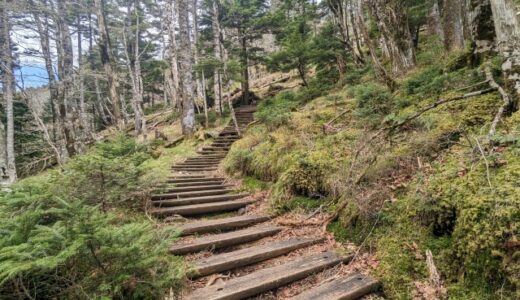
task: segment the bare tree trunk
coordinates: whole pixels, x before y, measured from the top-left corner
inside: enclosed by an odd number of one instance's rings
[[[342,41],[346,51],[352,54],[354,58],[356,63],[360,64],[364,64],[364,61],[362,57],[362,53],[357,54],[352,44],[350,36],[349,19],[350,14],[348,9],[351,9],[350,1],[344,0],[328,0],[327,4],[329,8],[333,14],[339,29],[342,39]]]
[[[444,41],[444,32],[442,26],[441,20],[441,16],[439,4],[439,0],[432,0],[433,3],[430,8],[428,14],[427,26],[428,34],[431,35],[437,35],[443,43]]]
[[[54,19],[56,26],[56,43],[58,62],[58,72],[60,80],[58,83],[59,116],[63,125],[63,129],[65,141],[65,145],[68,155],[72,156],[76,153],[75,136],[73,125],[68,112],[69,101],[71,97],[73,84],[73,55],[72,40],[69,28],[65,21],[66,13],[65,0],[57,0],[56,10],[57,14],[54,14]]]
[[[213,13],[212,18],[212,22],[213,38],[215,58],[217,62],[222,63],[222,53],[221,49],[222,45],[221,40],[221,32],[219,18],[219,7],[218,0],[213,0],[212,7]],[[220,65],[214,68],[214,86],[215,104],[215,108],[218,114],[221,115],[223,109],[222,104],[222,77]]]
[[[125,52],[131,81],[132,93],[132,104],[134,111],[135,129],[137,134],[143,134],[144,139],[147,140],[147,132],[146,123],[143,106],[143,88],[142,84],[141,59],[139,43],[140,39],[140,17],[138,13],[140,9],[138,1],[134,1],[134,6],[136,21],[135,25],[134,42],[133,48],[129,45],[125,34],[123,31],[123,36],[125,47]],[[129,18],[130,16],[130,8],[129,10]],[[133,54],[129,52],[133,50]]]
[[[193,52],[193,60],[196,67],[199,63],[199,56],[197,44],[199,39],[198,34],[199,27],[198,26],[197,12],[198,6],[198,0],[193,0],[192,3],[193,35],[192,44]],[[196,86],[197,96],[198,101],[205,101],[203,98],[203,86],[201,76],[196,72],[195,74],[197,75],[195,79]]]
[[[110,99],[112,104],[114,120],[111,122],[119,127],[121,120],[121,110],[119,90],[119,79],[115,69],[115,60],[111,52],[110,41],[109,34],[105,19],[104,6],[104,0],[94,0],[94,2],[97,18],[100,37],[99,45],[102,65],[103,65],[107,78],[108,82]]]
[[[81,15],[78,15],[77,20],[77,39],[78,61],[78,65],[79,69],[78,71],[79,91],[80,93],[79,98],[80,120],[81,128],[82,142],[85,143],[90,137],[90,124],[88,115],[86,110],[85,97],[85,89],[83,72],[82,37],[81,19]]]
[[[507,89],[511,91],[515,99],[513,107],[507,108],[510,110],[514,110],[518,109],[518,102],[520,98],[520,28],[517,11],[513,1],[511,0],[490,0],[494,22],[497,41],[498,49],[505,59],[502,68],[507,80]]]
[[[449,50],[461,49],[464,48],[464,24],[463,7],[462,0],[444,0],[444,5],[442,9],[442,20],[444,36],[444,41],[446,49]]]
[[[370,0],[370,10],[375,20],[379,30],[387,45],[394,73],[400,75],[405,73],[415,66],[415,51],[408,23],[408,18],[403,1],[397,0]]]
[[[190,0],[180,0],[178,3],[179,37],[179,72],[181,79],[182,89],[182,118],[181,122],[182,126],[183,134],[188,137],[193,135],[195,131],[195,119],[193,95],[193,82],[192,71],[193,73],[191,46],[190,40],[189,17],[189,12]]]
[[[201,73],[202,79],[203,98],[203,103],[205,118],[205,128],[208,128],[209,126],[208,108],[207,106],[206,87],[206,83],[204,71],[203,69]]]
[[[167,13],[166,13],[169,42],[170,44],[168,48],[169,68],[167,76],[169,84],[170,97],[172,101],[172,105],[175,107],[180,105],[180,82],[179,73],[178,50],[176,34],[176,21],[178,14],[178,4],[176,0],[168,0],[166,3],[166,7]]]
[[[250,90],[249,79],[249,57],[248,52],[247,39],[244,32],[244,29],[239,29],[239,33],[241,46],[242,56],[242,84],[241,82],[242,90],[242,104],[249,104],[250,93],[249,88]]]
[[[9,17],[7,9],[7,0],[3,0],[3,7],[0,12],[1,39],[2,55],[0,63],[1,64],[4,94],[4,100],[6,104],[6,108],[5,111],[7,119],[6,150],[7,174],[9,183],[13,183],[17,178],[14,145],[14,109],[13,111],[14,93],[13,86],[15,81],[12,69],[13,62],[11,49],[10,30]]]
[[[56,117],[59,111],[58,94],[58,86],[53,66],[50,48],[49,25],[47,16],[43,16],[43,23],[39,13],[33,13],[33,17],[36,25],[39,37],[41,49],[45,64],[49,84],[48,84],[50,95],[50,104],[52,119],[52,140],[56,147],[56,148],[61,150],[57,155],[58,163],[63,164],[63,158],[69,155],[63,152],[65,148],[62,139],[64,135],[63,132],[64,125],[61,118]],[[30,1],[30,5],[36,6],[35,1]]]
[[[357,0],[357,21],[358,27],[362,34],[364,38],[366,44],[369,49],[370,55],[374,64],[375,69],[377,76],[392,90],[396,90],[397,84],[395,81],[388,73],[377,56],[374,43],[370,37],[365,22],[362,9],[363,9],[362,2],[364,0]]]

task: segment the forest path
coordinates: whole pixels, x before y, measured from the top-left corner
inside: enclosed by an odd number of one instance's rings
[[[188,274],[191,282],[182,299],[201,299],[205,300],[228,299],[306,299],[310,300],[357,299],[376,290],[380,285],[370,277],[348,269],[344,265],[352,259],[352,255],[342,251],[337,243],[317,226],[282,226],[279,218],[271,218],[267,213],[266,202],[253,195],[236,191],[226,178],[217,175],[218,166],[234,142],[240,138],[231,122],[215,139],[212,145],[203,147],[196,156],[172,166],[173,175],[166,181],[173,186],[152,197],[153,207],[152,214],[158,217],[177,219],[191,218],[181,226],[183,237],[169,248],[172,254],[184,255],[190,267]],[[236,109],[236,117],[241,132],[252,121],[255,107],[248,106]]]

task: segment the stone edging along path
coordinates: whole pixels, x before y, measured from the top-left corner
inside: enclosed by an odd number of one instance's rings
[[[152,197],[152,215],[158,218],[176,217],[187,221],[181,225],[181,238],[169,249],[173,255],[184,255],[190,266],[188,274],[190,282],[180,299],[206,300],[239,299],[291,299],[322,300],[357,299],[373,292],[379,288],[378,282],[366,275],[348,268],[346,264],[352,259],[352,255],[343,251],[328,233],[322,231],[319,226],[309,226],[302,222],[287,222],[289,217],[273,219],[265,213],[266,204],[253,195],[235,191],[225,178],[217,176],[216,171],[233,143],[240,138],[232,123],[222,131],[210,146],[205,146],[194,156],[172,166],[172,175],[166,182],[171,186]],[[245,129],[252,120],[255,107],[249,106],[236,109],[236,116],[240,131]]]

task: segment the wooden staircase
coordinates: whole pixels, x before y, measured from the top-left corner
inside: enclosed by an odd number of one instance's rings
[[[269,223],[270,219],[267,215],[237,215],[229,216],[228,212],[235,212],[256,202],[250,195],[232,190],[233,185],[227,183],[226,179],[215,175],[218,166],[234,142],[240,138],[232,122],[219,135],[210,146],[202,147],[196,155],[172,166],[173,175],[167,179],[166,184],[171,186],[152,196],[152,215],[161,218],[176,215],[183,217],[211,217],[215,219],[194,219],[180,226],[181,234],[185,238],[170,247],[170,252],[175,255],[195,255],[201,251],[210,250],[216,252],[212,256],[192,259],[188,275],[193,280],[228,271],[237,270],[286,255],[298,250],[323,242],[323,238],[310,236],[285,238],[281,240],[273,240],[258,244],[259,240],[271,238],[286,229]],[[186,295],[181,299],[206,300],[229,299],[243,299],[264,293],[305,278],[313,274],[349,261],[352,256],[331,251],[303,256],[282,264],[262,269],[218,283],[198,288]],[[357,299],[376,290],[379,284],[372,278],[357,273],[333,280],[299,294],[295,299],[328,299]],[[243,107],[236,110],[236,117],[241,132],[253,119],[254,107]],[[216,218],[219,214],[225,217]]]

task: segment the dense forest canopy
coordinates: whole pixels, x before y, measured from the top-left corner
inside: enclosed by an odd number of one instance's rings
[[[0,176],[7,193],[2,199],[0,219],[10,220],[0,233],[0,297],[24,299],[112,297],[117,298],[156,298],[180,283],[184,271],[179,262],[165,259],[161,247],[176,234],[170,230],[155,232],[149,220],[134,216],[143,194],[157,184],[153,169],[157,166],[157,139],[165,136],[152,116],[165,114],[180,126],[184,139],[204,138],[219,120],[229,118],[239,132],[234,107],[258,103],[257,122],[226,160],[226,170],[273,183],[272,202],[280,210],[290,210],[293,197],[333,198],[327,223],[337,234],[373,224],[375,237],[356,240],[364,246],[389,249],[381,255],[380,277],[388,298],[412,297],[409,289],[402,288],[428,272],[407,258],[392,259],[404,248],[383,235],[399,227],[398,238],[422,240],[437,254],[443,250],[441,271],[455,299],[518,297],[520,285],[518,183],[518,116],[520,96],[520,0],[128,0],[0,0],[0,75],[1,81]],[[169,154],[181,156],[194,150],[185,145]],[[401,232],[413,229],[413,224],[420,224],[414,238]],[[30,177],[51,168],[42,180]],[[435,297],[446,297],[446,290],[438,288]],[[453,173],[471,176],[466,182]],[[400,262],[394,278],[388,274]],[[457,187],[442,186],[448,181],[457,183]],[[505,202],[502,206],[490,200],[499,198]],[[414,216],[405,222],[403,211]],[[387,202],[399,203],[385,211]],[[406,188],[416,187],[413,197]],[[92,185],[100,194],[84,188]],[[462,270],[455,270],[450,264],[459,264]],[[26,264],[25,255],[35,262]],[[117,134],[115,141],[104,142]]]

